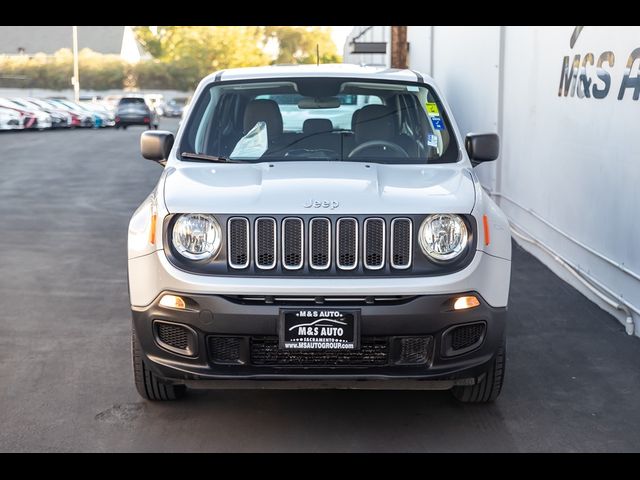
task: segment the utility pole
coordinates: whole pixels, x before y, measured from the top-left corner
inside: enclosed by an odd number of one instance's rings
[[[72,80],[72,84],[74,88],[74,97],[76,102],[80,101],[79,100],[79,93],[80,89],[79,78],[78,50],[77,26],[72,26],[73,42],[73,64],[74,74]]]
[[[408,68],[408,54],[407,31],[407,26],[391,26],[391,67],[394,68],[404,69]]]

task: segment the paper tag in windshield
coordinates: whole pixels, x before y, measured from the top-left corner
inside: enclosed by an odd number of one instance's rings
[[[439,116],[439,111],[437,106],[436,103],[433,103],[427,102],[426,105],[427,112],[429,116]]]
[[[437,148],[438,146],[438,138],[437,136],[432,134],[428,134],[427,139],[427,144],[428,146]]]

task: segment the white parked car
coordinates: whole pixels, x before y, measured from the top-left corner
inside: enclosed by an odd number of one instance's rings
[[[500,394],[505,372],[505,333],[511,262],[511,241],[507,219],[481,186],[472,166],[498,157],[498,139],[496,134],[470,134],[462,138],[448,105],[431,78],[412,71],[341,65],[240,68],[212,74],[201,81],[175,139],[169,131],[146,131],[141,138],[142,155],[165,166],[157,185],[131,218],[128,237],[128,278],[133,321],[132,342],[135,383],[143,398],[166,401],[180,397],[187,388],[226,388],[243,387],[449,389],[463,402],[490,402]]]
[[[16,109],[28,116],[35,118],[35,121],[26,128],[35,128],[39,130],[49,129],[53,127],[51,115],[41,110],[34,106],[32,107],[25,106],[11,99],[4,98],[0,98],[0,107]]]
[[[20,130],[24,129],[23,119],[23,115],[18,111],[14,109],[0,106],[0,130]]]

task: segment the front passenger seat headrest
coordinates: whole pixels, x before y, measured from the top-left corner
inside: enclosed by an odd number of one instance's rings
[[[247,104],[244,115],[243,124],[243,128],[244,134],[248,133],[258,122],[262,121],[266,123],[269,142],[283,133],[283,120],[281,112],[278,105],[274,100],[264,99],[254,99]]]

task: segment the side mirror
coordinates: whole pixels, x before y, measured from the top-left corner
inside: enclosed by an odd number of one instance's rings
[[[142,133],[140,141],[141,154],[146,159],[155,161],[163,165],[165,165],[174,142],[174,135],[168,131],[150,131]]]
[[[496,133],[482,134],[477,134],[469,133],[465,139],[465,147],[470,158],[474,166],[479,163],[495,160],[499,154],[499,137]]]

